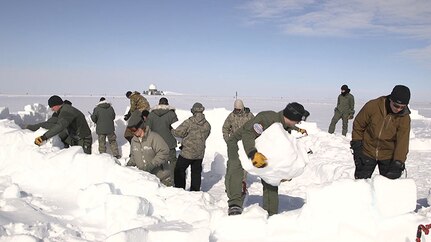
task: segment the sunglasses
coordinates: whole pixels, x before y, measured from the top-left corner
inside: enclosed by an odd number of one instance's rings
[[[392,100],[391,101],[393,106],[398,109],[403,109],[407,106],[405,105],[401,105],[397,103]]]

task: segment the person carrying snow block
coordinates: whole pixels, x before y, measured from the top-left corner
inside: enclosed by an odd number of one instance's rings
[[[83,113],[74,107],[66,103],[57,95],[53,95],[48,99],[48,104],[52,111],[58,113],[57,120],[55,124],[44,134],[36,138],[34,143],[39,146],[43,144],[44,141],[60,133],[66,129],[69,135],[66,142],[72,146],[81,146],[86,154],[91,154],[92,139],[91,132],[85,117]]]
[[[160,135],[153,131],[146,125],[141,111],[135,110],[131,115],[127,126],[134,135],[131,141],[130,154],[131,154],[130,159],[127,164],[127,166],[137,166],[139,169],[153,174],[159,178],[160,182],[168,186],[172,183],[169,170],[167,164],[169,153],[169,147]]]
[[[377,98],[369,101],[365,104],[357,115],[353,123],[352,140],[350,143],[355,165],[355,171],[354,175],[355,179],[365,179],[371,177],[377,165],[378,165],[380,175],[384,176],[391,179],[396,179],[400,177],[405,168],[405,162],[407,158],[409,143],[410,126],[411,120],[408,106],[410,98],[410,91],[408,87],[401,85],[396,85],[393,89],[390,95]]]
[[[228,155],[227,168],[225,178],[225,185],[228,198],[228,215],[237,215],[241,214],[244,200],[244,195],[242,192],[242,180],[244,170],[239,157],[239,152],[238,141],[242,140],[245,152],[255,168],[265,168],[268,164],[267,159],[264,154],[260,153],[255,146],[255,140],[268,128],[275,123],[281,123],[284,129],[289,132],[294,129],[306,135],[306,131],[295,126],[298,123],[306,120],[310,113],[299,103],[294,102],[288,104],[285,109],[279,112],[271,111],[264,111],[259,113],[252,119],[248,121],[228,139],[227,143],[228,149]],[[274,186],[267,183],[262,178],[263,190],[263,208],[267,211],[270,216],[278,213],[278,186]]]

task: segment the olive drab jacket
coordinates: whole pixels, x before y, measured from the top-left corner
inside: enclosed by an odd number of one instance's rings
[[[130,113],[131,113],[136,110],[142,111],[146,110],[150,110],[150,106],[149,103],[146,98],[136,91],[134,91],[130,96]]]
[[[252,119],[246,122],[240,129],[235,132],[231,138],[237,141],[242,140],[243,142],[244,150],[249,157],[251,152],[256,150],[255,143],[255,139],[260,136],[262,132],[268,128],[273,124],[278,122],[282,124],[284,129],[289,132],[292,130],[295,130],[295,127],[291,127],[287,125],[284,121],[283,111],[278,112],[272,111],[264,111],[259,113]]]
[[[368,156],[376,160],[398,160],[404,162],[406,162],[409,145],[409,137],[411,121],[409,114],[411,113],[408,107],[396,114],[388,111],[389,107],[389,101],[386,95],[375,99],[371,100],[365,104],[356,117],[353,123],[352,141],[362,140],[363,152]]]
[[[235,131],[242,127],[244,123],[253,118],[255,116],[251,113],[249,109],[245,109],[238,112],[232,111],[228,116],[224,122],[224,123],[222,127],[222,131],[224,140],[226,141],[228,140],[230,136],[232,136]]]
[[[66,128],[69,134],[72,138],[77,140],[86,138],[91,137],[91,131],[89,127],[86,119],[83,113],[74,107],[68,104],[62,104],[61,108],[57,111],[58,113],[58,119],[56,123],[43,135],[48,139],[58,134]]]
[[[169,153],[169,149],[166,143],[160,135],[156,133],[151,131],[149,127],[146,127],[144,136],[145,137],[141,138],[134,136],[131,141],[131,157],[127,165],[130,166],[136,165],[140,170],[143,170],[155,175],[161,180],[169,176],[169,170],[164,170],[164,166],[166,165]]]
[[[181,147],[181,151],[180,155],[187,159],[203,159],[206,145],[205,144],[206,140],[210,134],[211,128],[209,122],[205,119],[205,115],[200,112],[195,112],[193,116],[187,119],[176,128],[171,130],[171,131],[174,136],[182,138]]]
[[[100,102],[99,102],[97,106],[95,107],[91,116],[92,121],[96,123],[96,133],[99,135],[106,135],[114,133],[115,129],[114,122],[116,114],[111,104],[105,100]]]
[[[175,108],[169,105],[157,105],[153,107],[146,120],[146,125],[151,128],[151,130],[159,134],[165,141],[170,149],[174,149],[176,147],[177,143],[176,139],[172,134],[170,130],[173,128],[170,126],[178,120],[177,116],[175,112]]]
[[[337,107],[334,109],[337,111],[341,113],[341,114],[350,115],[354,115],[355,112],[354,107],[355,106],[354,97],[352,94],[348,93],[345,95],[340,94],[338,97],[337,102]]]

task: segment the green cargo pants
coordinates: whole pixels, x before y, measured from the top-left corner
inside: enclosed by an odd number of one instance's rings
[[[238,153],[238,144],[237,140],[233,139],[227,140],[228,154],[227,168],[225,178],[225,186],[228,198],[228,203],[229,207],[233,205],[243,207],[244,198],[245,196],[242,191],[242,183],[244,175],[244,170],[241,164]],[[268,184],[262,180],[263,188],[263,208],[267,211],[269,215],[277,214],[279,201],[278,194],[278,187]]]

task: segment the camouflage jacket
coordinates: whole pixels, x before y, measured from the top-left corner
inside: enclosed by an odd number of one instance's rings
[[[203,159],[205,151],[205,144],[206,140],[210,134],[211,127],[209,123],[205,118],[204,114],[198,112],[189,118],[179,125],[176,129],[172,129],[171,131],[174,136],[182,138],[181,147],[181,156],[187,159]]]
[[[134,91],[130,96],[130,108],[129,112],[131,113],[136,110],[142,111],[146,110],[150,110],[150,106],[149,103],[146,98],[139,93],[140,92]]]
[[[249,120],[255,117],[254,116],[249,110],[244,110],[236,114],[234,111],[230,113],[224,122],[223,126],[222,127],[222,131],[224,140],[226,141],[228,140],[230,136],[232,136],[234,132],[240,128],[245,123]]]

